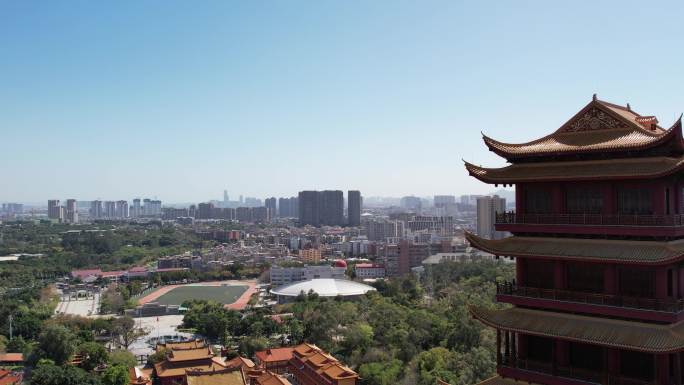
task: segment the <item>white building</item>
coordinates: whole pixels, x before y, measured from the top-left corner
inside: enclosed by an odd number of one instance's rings
[[[296,282],[305,281],[322,278],[345,279],[346,267],[335,267],[327,265],[315,266],[293,267],[285,267],[273,266],[270,270],[270,278],[272,286],[275,287],[281,286]]]
[[[496,195],[493,196],[485,196],[477,198],[477,234],[481,237],[488,239],[500,239],[505,236],[505,232],[495,231],[496,213],[504,213],[506,209],[506,200]]]

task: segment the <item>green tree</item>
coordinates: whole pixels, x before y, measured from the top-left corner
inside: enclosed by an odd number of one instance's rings
[[[106,348],[102,344],[95,342],[85,342],[78,347],[77,351],[83,355],[84,359],[81,365],[82,368],[88,371],[92,370],[99,365],[108,363],[109,359],[109,355]]]
[[[8,352],[21,353],[25,353],[29,350],[29,346],[22,336],[18,336],[7,342],[6,347],[6,351]]]
[[[111,366],[105,370],[102,376],[102,385],[126,385],[129,383],[129,379],[128,368],[124,366],[120,365]]]
[[[60,325],[48,325],[39,336],[38,347],[42,357],[48,358],[54,361],[57,365],[61,365],[65,363],[70,359],[74,352],[76,347],[76,338],[70,330]]]
[[[370,385],[393,385],[398,383],[403,371],[403,364],[399,359],[394,359],[388,362],[374,362],[362,364],[359,368],[359,375],[364,379],[364,383]]]
[[[244,337],[241,341],[239,345],[239,350],[242,355],[248,357],[253,357],[255,352],[267,349],[269,345],[268,340],[263,337]]]
[[[113,350],[109,355],[109,360],[110,364],[116,366],[116,365],[123,366],[128,367],[126,368],[131,368],[137,365],[137,361],[134,354],[126,350]]]
[[[93,375],[79,368],[68,365],[61,367],[48,360],[41,360],[32,373],[30,385],[100,385],[99,379]]]
[[[116,344],[125,350],[128,350],[129,346],[147,334],[147,332],[141,328],[136,327],[134,318],[128,316],[122,316],[124,317],[117,318],[112,321],[112,333]]]

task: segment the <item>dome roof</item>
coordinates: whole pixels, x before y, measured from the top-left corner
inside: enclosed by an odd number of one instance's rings
[[[311,290],[322,297],[349,296],[353,296],[362,295],[369,291],[376,290],[373,287],[357,282],[349,280],[324,278],[326,279],[315,279],[307,281],[298,282],[272,289],[270,293],[280,296],[288,296],[295,297],[302,293],[307,293]]]
[[[342,260],[336,260],[334,264],[335,267],[342,267],[346,268],[347,266],[347,265],[346,261]]]

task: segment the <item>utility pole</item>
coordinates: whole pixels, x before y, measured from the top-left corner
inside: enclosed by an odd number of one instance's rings
[[[13,329],[12,325],[13,317],[11,313],[8,318],[9,318],[9,340],[11,341],[13,338]]]

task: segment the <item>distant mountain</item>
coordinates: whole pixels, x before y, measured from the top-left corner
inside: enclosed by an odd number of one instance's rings
[[[504,189],[500,189],[496,191],[491,193],[491,195],[497,195],[500,197],[505,198],[507,203],[515,202],[515,191],[513,190]]]

